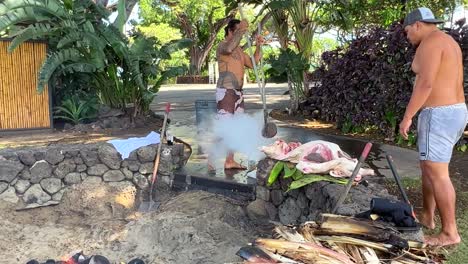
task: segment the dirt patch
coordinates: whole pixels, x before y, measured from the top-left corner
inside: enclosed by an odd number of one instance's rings
[[[122,130],[112,129],[104,129],[97,132],[81,132],[52,130],[32,131],[21,131],[14,134],[11,132],[4,132],[0,134],[0,149],[9,148],[22,148],[48,146],[58,146],[66,144],[82,144],[95,143],[109,140],[119,138],[140,137],[145,136],[152,131],[159,131],[159,126],[149,126],[145,128],[138,128]]]
[[[162,126],[163,118],[162,116],[152,114],[135,118],[126,114],[122,116],[113,116],[99,119],[96,121],[86,124],[79,124],[75,126],[58,122],[54,123],[55,129],[32,130],[12,131],[0,131],[0,149],[5,148],[13,148],[30,147],[47,146],[67,144],[81,144],[94,143],[119,138],[137,137],[146,136],[149,132],[154,131],[158,132]]]
[[[77,250],[82,250],[85,255],[99,254],[108,257],[112,262],[126,261],[139,257],[149,263],[221,263],[238,261],[235,252],[243,245],[251,240],[256,233],[243,208],[219,196],[204,192],[191,192],[175,194],[160,188],[158,198],[163,202],[158,212],[142,213],[135,210],[137,206],[134,186],[124,183],[101,183],[85,182],[73,187],[65,193],[61,204],[51,207],[33,209],[28,211],[15,211],[12,204],[4,203],[0,204],[0,231],[2,235],[0,239],[0,249],[4,263],[25,263],[33,258],[43,262],[47,259],[60,259]]]

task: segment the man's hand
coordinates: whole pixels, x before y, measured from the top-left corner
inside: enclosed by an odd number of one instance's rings
[[[260,46],[264,44],[265,42],[265,41],[262,35],[258,34],[260,35],[257,35],[256,40],[256,46]]]
[[[242,20],[239,24],[237,28],[237,29],[241,30],[245,30],[248,29],[248,22],[246,20]]]
[[[408,118],[404,118],[401,122],[399,126],[399,132],[403,137],[406,141],[408,138],[408,133],[412,123],[412,119]]]

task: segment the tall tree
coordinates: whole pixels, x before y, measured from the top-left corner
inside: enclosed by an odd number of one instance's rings
[[[450,20],[453,12],[458,5],[466,4],[468,0],[415,0],[411,1],[405,0],[388,0],[384,1],[378,0],[351,0],[347,1],[335,1],[335,8],[343,19],[341,21],[331,21],[334,27],[338,29],[342,35],[346,35],[348,40],[358,38],[365,34],[374,27],[379,26],[389,27],[394,21],[402,20],[407,13],[416,8],[424,6],[429,8],[434,12],[437,17],[444,17]]]
[[[138,2],[138,0],[125,0],[125,14],[126,22],[130,16],[130,15]],[[117,9],[118,1],[115,1],[112,3],[111,4],[109,0],[94,0],[95,3],[104,7],[109,10],[114,11]]]
[[[218,34],[225,26],[234,15],[237,10],[224,5],[222,0],[208,0],[204,1],[192,0],[182,0],[178,1],[172,0],[140,0],[140,7],[144,25],[148,25],[152,23],[167,23],[173,27],[179,29],[184,37],[193,40],[194,45],[189,48],[190,66],[190,74],[199,75],[210,51],[216,41]]]

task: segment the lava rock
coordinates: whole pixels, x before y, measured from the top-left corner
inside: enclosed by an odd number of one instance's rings
[[[41,180],[40,184],[43,189],[49,194],[52,195],[59,191],[62,187],[62,182],[60,179],[56,178],[49,178]]]
[[[43,204],[49,201],[52,197],[48,194],[41,188],[40,184],[34,184],[24,193],[23,198],[24,202],[27,204],[37,203],[38,204]]]
[[[107,171],[103,176],[103,180],[106,182],[115,182],[122,181],[125,179],[125,175],[119,170],[109,170],[111,171]]]
[[[98,153],[99,159],[108,167],[115,170],[119,169],[121,164],[121,159],[120,155],[115,148],[110,145],[106,144],[99,146]]]
[[[96,176],[101,176],[109,170],[109,169],[106,165],[102,164],[97,164],[88,168],[87,172],[89,175]]]
[[[63,161],[65,157],[59,149],[50,149],[46,151],[45,160],[50,163],[50,164],[55,165]]]
[[[21,162],[17,161],[4,160],[0,160],[0,181],[6,182],[9,183],[18,176],[19,173],[23,170],[24,166]]]
[[[39,183],[42,179],[51,177],[52,175],[52,168],[50,164],[46,161],[44,160],[40,160],[35,163],[30,169],[31,177],[30,181],[34,184]]]

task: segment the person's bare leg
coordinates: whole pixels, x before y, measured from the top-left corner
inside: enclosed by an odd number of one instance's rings
[[[208,157],[207,168],[208,166],[208,173],[215,173],[216,171],[215,165],[214,164],[212,160]]]
[[[459,236],[456,224],[455,207],[456,196],[453,186],[449,177],[448,163],[443,163],[427,161],[424,161],[424,163],[426,174],[429,178],[433,188],[433,192],[437,207],[441,217],[442,223],[442,230],[438,235],[426,237],[425,239],[427,244],[441,246],[456,244],[460,243],[461,238]]]
[[[243,166],[234,160],[234,154],[235,153],[229,152],[226,158],[224,166],[225,169],[247,169],[245,168],[247,167]]]
[[[418,219],[421,224],[429,229],[435,229],[434,215],[436,207],[436,204],[434,196],[433,189],[430,178],[427,174],[425,165],[424,161],[421,161],[420,164],[422,174],[421,179],[422,177],[422,183],[423,205],[423,209],[421,213],[418,217]]]

